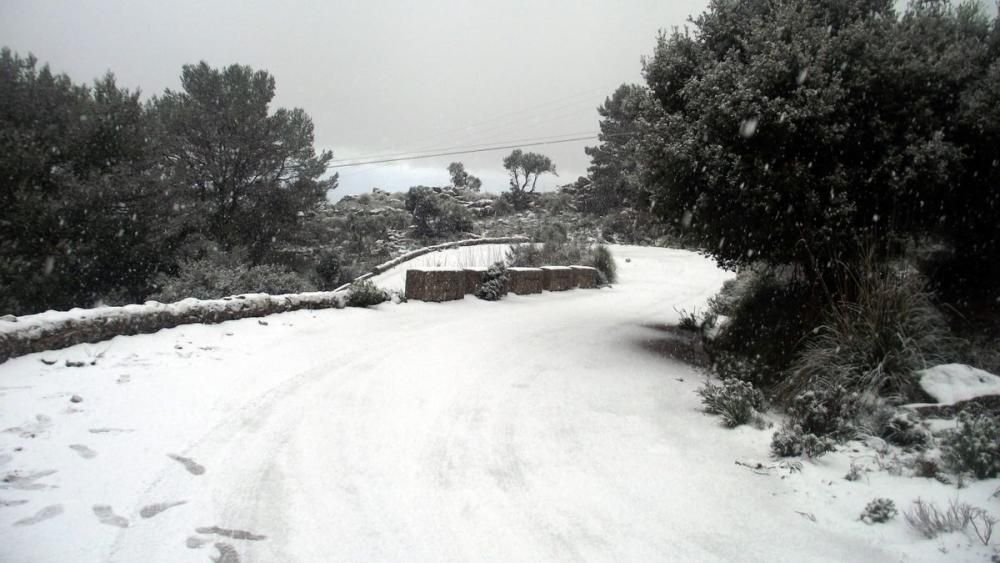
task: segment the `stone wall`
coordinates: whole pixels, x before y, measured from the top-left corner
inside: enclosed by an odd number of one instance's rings
[[[570,267],[564,266],[544,266],[541,268],[543,277],[543,289],[550,291],[565,291],[576,287],[576,279],[573,271]]]
[[[489,268],[483,267],[477,267],[473,268],[464,268],[465,276],[465,294],[472,294],[485,280],[486,273]]]
[[[407,299],[437,302],[462,299],[466,292],[466,271],[459,269],[425,268],[423,269],[411,269],[406,272],[406,283],[405,294]]]
[[[509,292],[517,294],[528,294],[541,293],[543,286],[543,273],[541,268],[512,267],[508,269],[510,275]]]
[[[251,294],[212,300],[187,299],[173,304],[151,303],[93,309],[76,309],[64,312],[50,312],[13,318],[13,320],[0,320],[0,362],[22,355],[48,350],[64,348],[78,344],[99,342],[116,336],[152,333],[185,324],[199,323],[212,324],[232,320],[268,315],[302,309],[342,308],[346,305],[347,292],[314,292],[310,293],[282,295]]]
[[[570,267],[575,278],[575,283],[577,287],[587,289],[592,288],[596,288],[598,285],[599,274],[597,268],[586,266],[577,266],[575,265]]]

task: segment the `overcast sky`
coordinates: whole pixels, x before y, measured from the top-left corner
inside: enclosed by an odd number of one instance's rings
[[[238,63],[270,71],[277,79],[276,107],[302,107],[314,120],[317,147],[333,149],[337,160],[385,154],[411,153],[425,149],[463,147],[597,132],[597,107],[621,82],[641,82],[641,56],[651,54],[658,30],[684,25],[687,17],[703,10],[708,1],[531,1],[477,2],[442,0],[414,2],[358,2],[168,1],[0,0],[0,42],[23,55],[29,52],[80,82],[89,81],[111,69],[122,86],[141,89],[147,96],[178,87],[181,65],[205,60],[214,67]],[[446,185],[448,161],[459,160],[493,192],[507,188],[501,159],[510,150],[343,169],[337,195],[369,191],[373,186],[395,191],[414,185]],[[550,155],[561,175],[546,182],[546,187],[570,182],[584,174],[589,161],[583,151],[586,142],[524,148]]]

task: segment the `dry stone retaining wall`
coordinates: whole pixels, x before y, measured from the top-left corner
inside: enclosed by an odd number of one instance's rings
[[[590,288],[597,288],[599,275],[597,268],[586,266],[579,266],[575,265],[570,267],[575,278],[576,287],[589,289]]]
[[[541,293],[543,286],[543,274],[541,268],[513,267],[508,269],[510,276],[509,287],[509,291],[516,294],[528,294]]]
[[[426,268],[408,270],[406,274],[406,285],[405,292],[407,299],[411,299],[436,302],[462,299],[466,292],[466,271],[459,269]]]
[[[115,336],[151,333],[185,324],[199,323],[212,324],[232,320],[262,316],[302,309],[342,308],[346,305],[347,292],[315,292],[309,293],[282,295],[252,294],[213,300],[188,299],[172,304],[149,302],[145,304],[93,309],[76,309],[65,312],[50,312],[13,318],[13,320],[0,320],[0,362],[25,354],[67,347],[83,343],[93,343],[109,339]]]
[[[565,266],[544,266],[541,268],[543,276],[543,289],[550,291],[562,291],[572,289],[576,287],[576,279],[572,269]]]

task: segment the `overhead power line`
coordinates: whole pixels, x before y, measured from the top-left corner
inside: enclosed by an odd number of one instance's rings
[[[529,143],[522,143],[499,146],[459,150],[422,155],[418,155],[404,156],[395,158],[329,165],[328,169],[349,167],[373,164],[411,160],[423,159],[436,157],[475,153],[509,149],[524,147],[555,144],[597,139],[599,135],[593,134],[594,135],[583,136],[565,139],[548,141],[541,141]]]
[[[343,164],[352,164],[363,161],[375,162],[381,159],[391,159],[405,156],[410,158],[428,153],[435,153],[459,150],[471,150],[490,147],[499,144],[533,143],[554,140],[561,140],[562,138],[594,135],[598,133],[591,131],[578,131],[559,134],[512,139],[501,139],[479,142],[471,144],[463,143],[391,153],[370,154],[351,158],[335,159],[327,167],[333,167]]]

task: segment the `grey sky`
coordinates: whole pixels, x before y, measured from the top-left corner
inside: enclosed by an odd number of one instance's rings
[[[238,62],[271,71],[277,82],[276,106],[304,108],[314,119],[317,146],[332,149],[337,159],[484,144],[597,131],[597,107],[620,83],[641,81],[641,56],[652,52],[658,30],[683,25],[687,17],[703,10],[707,0],[673,1],[468,2],[447,0],[413,2],[111,1],[4,0],[0,5],[0,42],[22,54],[29,52],[78,81],[89,81],[111,69],[121,84],[151,94],[178,87],[181,65],[205,60],[216,67]],[[499,191],[507,186],[500,162],[506,151],[414,161],[401,164],[342,169],[340,195],[381,187],[394,191],[418,184],[446,184],[445,165],[456,159],[484,180],[485,190]],[[566,183],[585,173],[587,162],[583,142],[528,148],[551,156],[561,176],[544,184]]]

